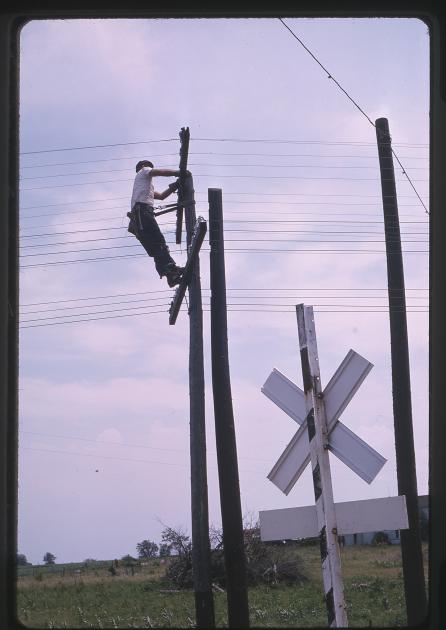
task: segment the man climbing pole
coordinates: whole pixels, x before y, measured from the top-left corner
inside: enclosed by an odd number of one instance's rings
[[[128,229],[140,242],[150,257],[154,257],[155,267],[161,279],[164,275],[170,287],[179,284],[184,268],[177,265],[171,256],[164,237],[159,227],[155,216],[153,204],[155,199],[162,200],[178,189],[178,181],[172,183],[161,193],[154,191],[153,178],[158,176],[169,177],[176,177],[180,176],[180,170],[154,168],[153,163],[145,159],[136,163],[136,173],[131,201],[131,211],[126,214],[130,219]]]

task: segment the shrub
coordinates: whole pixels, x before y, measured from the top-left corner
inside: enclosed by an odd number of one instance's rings
[[[385,532],[381,531],[375,533],[372,540],[372,545],[380,545],[384,544],[391,545],[389,537]]]
[[[260,527],[256,526],[244,528],[244,544],[246,563],[246,575],[248,585],[285,583],[290,584],[306,581],[307,577],[304,573],[300,559],[289,551],[295,546],[275,546],[264,543],[260,537]],[[190,588],[193,584],[192,559],[192,546],[188,538],[181,533],[182,544],[180,553],[176,557],[172,557],[166,572],[166,578],[179,588]],[[210,533],[211,548],[211,581],[222,586],[226,586],[226,578],[222,532],[212,527]]]

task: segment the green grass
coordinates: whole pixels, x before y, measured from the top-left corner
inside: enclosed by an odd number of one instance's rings
[[[92,573],[60,576],[48,574],[39,579],[28,576],[18,579],[18,618],[25,626],[40,628],[114,628],[193,627],[195,619],[193,591],[167,592],[172,588],[161,579],[166,565],[153,562],[132,575],[119,565],[118,575],[113,576],[107,571],[110,561]],[[346,547],[342,551],[342,564],[349,625],[358,627],[379,626],[404,626],[406,622],[401,564],[400,547],[364,547]],[[296,552],[302,559],[309,580],[299,585],[260,586],[249,589],[250,622],[252,627],[307,627],[328,626],[323,595],[319,550],[317,546],[297,548]],[[217,627],[227,627],[227,608],[226,593],[216,592],[214,598]]]

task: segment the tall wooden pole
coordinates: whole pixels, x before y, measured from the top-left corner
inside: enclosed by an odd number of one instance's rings
[[[307,424],[319,535],[324,593],[329,627],[344,627],[348,626],[341,568],[341,561],[329,459],[328,444],[329,435],[320,375],[313,308],[301,304],[296,307],[299,341],[307,418]]]
[[[228,623],[230,628],[249,628],[249,616],[243,531],[235,431],[232,403],[228,351],[226,290],[224,252],[222,194],[221,189],[208,189],[209,209],[210,271],[211,297],[211,332],[212,376],[216,439],[225,564],[227,585]]]
[[[391,353],[393,406],[398,490],[399,494],[406,496],[409,529],[401,531],[401,544],[408,625],[414,625],[421,622],[426,614],[427,607],[419,520],[418,497],[412,415],[408,343],[404,275],[396,189],[389,125],[386,117],[375,120],[381,178],[387,262]]]
[[[189,365],[190,409],[190,436],[191,482],[192,542],[192,556],[196,619],[196,627],[201,628],[215,628],[215,619],[210,566],[210,553],[206,453],[204,365],[203,350],[203,317],[199,257],[197,257],[189,286],[189,317],[190,339]],[[185,219],[188,249],[190,245],[196,221],[193,181],[192,176],[185,176],[183,180],[184,199],[190,200],[185,210]]]

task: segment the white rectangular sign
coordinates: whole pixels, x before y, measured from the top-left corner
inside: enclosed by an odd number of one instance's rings
[[[408,528],[408,521],[405,496],[392,497],[335,503],[337,527],[339,535],[389,530],[399,530]],[[262,541],[269,541],[317,537],[319,532],[315,505],[301,507],[259,511],[261,536]]]

